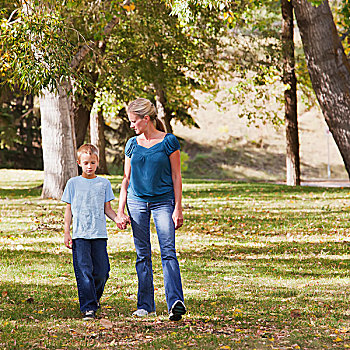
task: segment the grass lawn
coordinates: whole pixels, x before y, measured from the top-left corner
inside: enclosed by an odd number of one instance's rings
[[[108,220],[111,272],[102,301],[102,308],[96,320],[91,322],[82,321],[79,311],[77,293],[70,252],[62,243],[64,205],[58,201],[40,199],[40,189],[35,188],[42,183],[43,172],[4,170],[0,171],[0,349],[7,349],[203,349],[339,349],[350,348],[350,189],[329,189],[309,187],[291,188],[282,185],[184,180],[184,204],[185,224],[177,233],[177,247],[188,313],[181,322],[170,322],[167,317],[159,249],[155,233],[153,236],[153,257],[157,310],[157,316],[137,321],[130,316],[136,306],[137,279],[134,267],[135,255],[130,229],[120,233],[112,222]],[[121,177],[109,177],[116,194]]]

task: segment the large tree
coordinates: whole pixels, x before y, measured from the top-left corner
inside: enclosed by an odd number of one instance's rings
[[[331,9],[327,0],[317,6],[306,0],[292,0],[307,62],[309,72],[313,87],[328,126],[338,147],[344,161],[345,167],[350,176],[350,64],[348,58],[346,57],[342,43],[334,21]]]
[[[308,69],[314,91],[318,100],[328,126],[333,136],[341,154],[347,171],[350,176],[350,64],[343,47],[340,36],[337,30],[328,0],[291,0],[295,13],[298,26],[301,36]],[[191,17],[191,7],[195,4],[205,6],[221,6],[225,8],[229,3],[220,0],[216,1],[206,0],[172,1],[168,1],[173,7],[175,13],[186,19]],[[345,17],[343,22],[347,27],[343,38],[349,35],[350,19],[350,10],[347,0],[336,2],[343,5],[342,13]],[[250,6],[263,4],[260,0],[248,3],[242,0],[241,4]]]
[[[6,68],[7,80],[11,84],[19,81],[21,88],[40,94],[40,104],[42,123],[42,140],[44,164],[44,176],[43,197],[60,198],[67,180],[71,177],[77,175],[77,167],[75,155],[76,150],[74,126],[74,112],[78,110],[74,105],[73,92],[75,87],[80,86],[82,74],[76,74],[80,64],[91,50],[96,47],[101,39],[109,34],[118,21],[118,17],[105,8],[103,3],[99,8],[86,0],[78,3],[68,0],[63,10],[55,1],[23,0],[8,5],[13,9],[12,13],[3,19],[1,29],[2,66]],[[67,20],[66,7],[76,14],[79,10],[92,8],[96,15],[96,21],[87,27],[91,30],[89,37],[83,37],[80,31],[76,29],[74,18],[84,19],[88,22],[86,17],[76,15],[71,21]],[[76,37],[75,42],[71,37]]]
[[[40,100],[40,106],[42,125],[42,139],[44,166],[44,182],[42,194],[43,198],[61,198],[66,183],[68,179],[78,174],[76,154],[76,142],[74,126],[74,112],[75,108],[73,104],[74,100],[68,93],[72,90],[72,85],[63,80],[59,85],[58,92],[51,92],[43,89]],[[85,44],[72,59],[71,64],[71,69],[75,70],[88,53],[90,49],[88,44]],[[106,27],[104,31],[105,36],[109,34],[117,22],[116,16]],[[91,41],[90,46],[95,45]]]

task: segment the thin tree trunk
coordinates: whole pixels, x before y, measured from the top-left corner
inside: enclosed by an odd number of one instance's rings
[[[167,115],[166,110],[166,105],[167,101],[165,95],[164,89],[158,84],[156,82],[155,86],[156,90],[156,106],[158,118],[162,121],[166,129],[167,134],[168,133],[172,133],[173,131],[172,127],[170,123],[171,118]]]
[[[161,83],[162,81],[162,75],[164,75],[164,70],[163,55],[160,51],[157,56],[157,64],[158,68],[161,73],[159,74],[158,79],[154,84],[154,85],[156,92],[156,106],[158,118],[162,121],[165,127],[167,133],[172,133],[173,131],[170,123],[171,119],[171,116],[167,114],[167,107],[166,109],[167,102],[165,90]]]
[[[72,118],[70,100],[67,95],[69,88],[69,84],[65,83],[60,86],[57,93],[53,93],[43,89],[42,94],[39,98],[41,115],[42,145],[43,150],[44,170],[44,182],[42,194],[42,198],[51,198],[60,199],[62,195],[65,185],[68,179],[78,174],[75,150],[76,150],[75,140],[74,125]]]
[[[77,148],[78,148],[84,143],[87,132],[88,127],[90,118],[91,108],[89,108],[81,104],[80,104],[74,112],[74,119],[76,139]]]
[[[283,82],[289,86],[285,91],[284,95],[285,99],[285,112],[286,134],[286,171],[287,185],[294,186],[300,185],[300,169],[299,146],[297,110],[297,82],[295,72],[294,41],[293,6],[289,0],[281,0],[282,20],[282,43],[283,65]]]
[[[93,86],[87,88],[85,95],[79,94],[73,94],[74,106],[74,119],[75,129],[77,148],[78,148],[84,143],[88,128],[90,120],[90,114],[92,110],[93,103],[95,99],[95,85],[98,79],[99,74],[91,74],[91,81]]]
[[[350,176],[350,64],[346,56],[336,28],[328,1],[325,1],[317,7],[313,6],[306,0],[292,0],[292,2],[301,36],[311,81],[326,121],[342,156],[347,171]]]
[[[91,143],[95,145],[99,150],[99,161],[98,174],[108,174],[107,163],[106,164],[105,144],[104,125],[103,114],[101,110],[97,110],[97,108],[93,108],[90,117],[90,133]]]

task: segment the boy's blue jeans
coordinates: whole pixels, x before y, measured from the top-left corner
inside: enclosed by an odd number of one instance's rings
[[[86,239],[78,238],[73,240],[72,250],[73,254],[73,264],[77,283],[80,308],[81,312],[92,310],[96,311],[98,309],[99,301],[103,293],[104,287],[109,275],[110,268],[108,255],[107,252],[107,239]]]
[[[137,256],[136,263],[136,269],[138,277],[138,296],[137,309],[144,309],[149,312],[155,312],[153,277],[152,263],[151,256],[150,229],[150,218],[152,213],[158,237],[160,247],[165,289],[165,294],[169,312],[175,301],[179,300],[184,301],[180,272],[178,261],[176,256],[175,243],[175,229],[172,217],[174,209],[174,200],[170,200],[159,202],[143,202],[132,199],[127,201],[127,209],[130,216]]]

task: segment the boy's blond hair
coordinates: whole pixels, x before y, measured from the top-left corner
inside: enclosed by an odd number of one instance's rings
[[[97,147],[92,144],[83,144],[82,147],[81,145],[77,151],[77,158],[79,162],[82,154],[96,155],[98,160],[99,156],[99,151]]]

